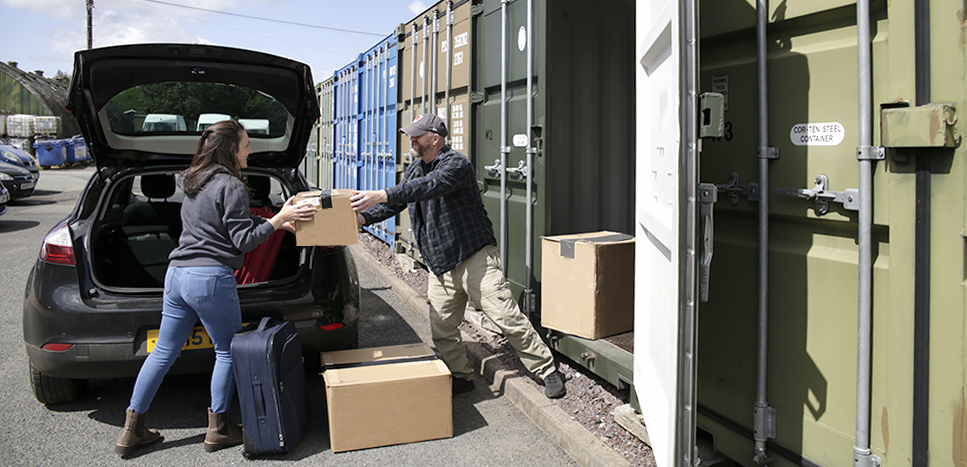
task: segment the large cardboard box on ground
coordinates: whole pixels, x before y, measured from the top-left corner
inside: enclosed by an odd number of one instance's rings
[[[336,452],[453,437],[450,372],[429,346],[418,344],[328,352],[322,354],[328,413],[331,450]]]
[[[630,331],[634,328],[634,237],[614,232],[602,232],[542,237],[542,266],[541,323],[543,327],[590,339],[596,339]]]
[[[297,246],[336,246],[357,244],[358,238],[358,226],[356,214],[351,208],[349,199],[352,194],[352,190],[343,190],[336,189],[330,190],[301,192],[296,195],[295,204],[310,203],[318,208],[312,221],[295,223]]]

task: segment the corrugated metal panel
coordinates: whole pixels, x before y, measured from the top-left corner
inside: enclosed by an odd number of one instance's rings
[[[314,126],[307,150],[307,156],[303,163],[303,172],[312,185],[319,188],[333,188],[332,176],[333,172],[333,113],[334,109],[333,94],[334,76],[316,85],[316,94],[320,107],[320,117]]]
[[[359,176],[356,188],[362,190],[380,190],[396,184],[397,152],[397,132],[396,128],[397,116],[397,38],[394,34],[377,44],[361,55],[359,66],[360,104],[359,143]],[[394,217],[374,224],[367,225],[365,229],[391,246],[395,240],[396,224]]]
[[[62,124],[59,136],[72,136],[80,133],[79,127],[74,117],[66,110],[67,86],[59,82],[46,78],[39,74],[23,71],[9,64],[0,62],[0,110],[15,114],[23,114],[39,116],[53,116],[62,118]]]
[[[359,167],[358,148],[360,109],[359,64],[357,59],[335,72],[334,77],[335,108],[334,129],[334,144],[333,187],[341,189],[355,189],[358,185]]]
[[[399,45],[399,73],[400,83],[397,127],[402,128],[424,113],[436,113],[446,122],[449,130],[448,143],[452,148],[471,158],[472,141],[470,101],[469,95],[471,79],[473,27],[470,0],[452,2],[452,19],[448,25],[448,2],[440,1],[401,27]],[[410,251],[409,214],[405,211],[399,215],[400,228],[397,236],[401,244],[398,249]],[[399,178],[412,161],[406,149],[410,146],[409,137],[399,132],[400,166]]]

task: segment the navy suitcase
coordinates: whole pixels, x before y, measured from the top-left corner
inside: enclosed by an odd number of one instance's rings
[[[249,331],[244,330],[234,336],[231,346],[231,354],[242,417],[244,448],[246,456],[285,453],[293,449],[307,428],[310,414],[309,399],[304,368],[301,340],[292,323],[276,321],[264,316],[256,329]]]

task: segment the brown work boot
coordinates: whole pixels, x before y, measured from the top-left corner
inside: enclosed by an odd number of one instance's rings
[[[130,407],[126,412],[126,416],[125,425],[119,438],[116,444],[115,450],[123,459],[133,454],[138,449],[149,446],[163,439],[163,438],[157,430],[145,428],[145,415],[135,413]]]
[[[209,425],[204,443],[204,447],[207,452],[213,452],[228,447],[236,446],[242,444],[242,431],[241,427],[233,423],[229,418],[227,413],[213,413],[209,407],[208,414]]]

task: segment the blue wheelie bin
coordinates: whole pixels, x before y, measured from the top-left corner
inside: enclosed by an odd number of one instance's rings
[[[67,158],[66,140],[41,140],[35,142],[33,145],[39,165],[44,168],[61,165],[65,163]]]
[[[89,157],[85,139],[80,135],[76,135],[68,140],[67,139],[66,148],[66,163],[85,162]]]

